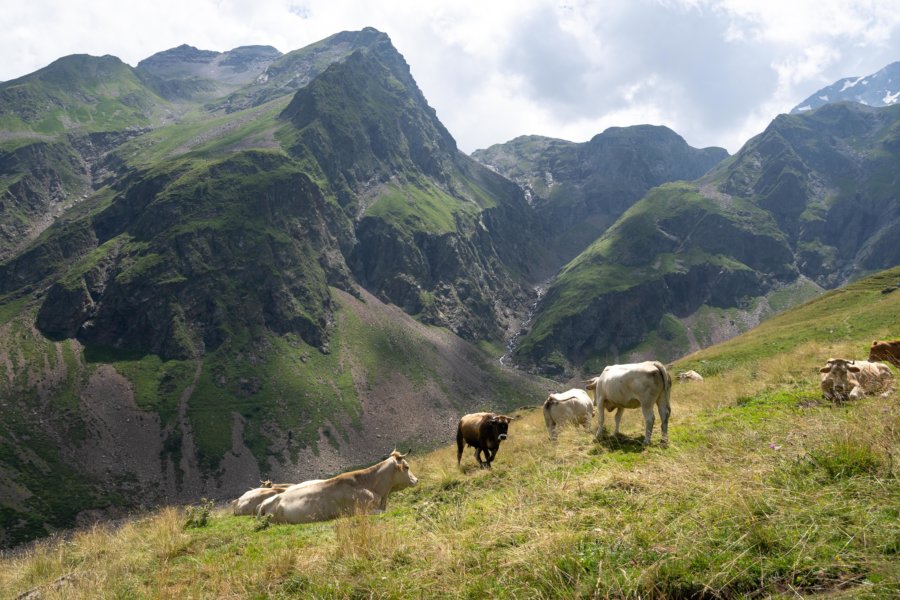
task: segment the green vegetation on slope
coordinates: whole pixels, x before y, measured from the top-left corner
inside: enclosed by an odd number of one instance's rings
[[[794,310],[797,324],[814,315],[859,324],[824,341],[808,326],[795,329],[793,344],[776,348],[766,341],[782,329],[772,320],[752,334],[704,351],[709,365],[734,358],[739,344],[749,359],[733,361],[727,372],[708,372],[705,383],[675,385],[669,447],[640,448],[643,425],[637,410],[626,413],[622,437],[598,443],[583,429],[565,429],[557,443],[549,442],[539,411],[527,411],[513,424],[491,471],[478,471],[468,449],[458,470],[452,446],[409,460],[421,484],[392,496],[386,514],[304,525],[275,525],[214,510],[205,526],[185,528],[186,515],[174,507],[115,529],[98,527],[75,535],[70,541],[40,544],[20,558],[6,559],[0,572],[0,590],[11,596],[30,590],[57,591],[69,598],[125,595],[133,597],[165,596],[474,598],[493,597],[574,598],[720,598],[763,597],[894,598],[900,590],[897,555],[900,550],[900,473],[893,457],[900,451],[900,393],[839,406],[821,401],[816,367],[829,355],[854,355],[886,327],[898,327],[897,310],[878,323],[867,319],[867,306],[891,272],[844,291],[844,301],[821,299]],[[675,364],[676,370],[697,364],[690,360]]]
[[[44,134],[57,134],[72,130],[96,132],[121,131],[135,127],[148,127],[162,119],[164,109],[170,105],[144,85],[129,66],[112,56],[96,57],[85,55],[72,55],[60,59],[37,72],[0,84],[0,128],[9,131],[31,131]]]

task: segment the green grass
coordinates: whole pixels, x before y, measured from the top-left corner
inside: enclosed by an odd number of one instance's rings
[[[381,218],[394,226],[399,232],[409,235],[419,232],[434,234],[451,233],[457,231],[456,214],[476,215],[479,210],[475,204],[467,204],[450,196],[431,183],[423,179],[416,183],[397,184],[393,183],[387,186],[387,190],[379,195],[374,203],[366,209],[365,216]]]
[[[597,442],[584,430],[564,429],[556,443],[548,441],[540,411],[524,410],[514,422],[491,471],[477,471],[469,449],[459,469],[452,446],[409,458],[420,485],[392,496],[386,514],[305,525],[268,525],[221,510],[212,512],[205,526],[184,527],[203,505],[185,512],[171,507],[116,528],[97,527],[74,535],[68,542],[45,541],[17,558],[0,558],[0,594],[13,597],[34,588],[45,589],[65,575],[58,592],[68,598],[107,597],[340,597],[457,598],[496,597],[563,598],[728,598],[787,597],[894,598],[900,590],[900,473],[895,458],[900,450],[900,392],[836,406],[821,400],[817,369],[824,357],[864,346],[897,323],[893,295],[878,292],[899,273],[893,269],[821,297],[792,310],[727,343],[704,350],[702,364],[691,357],[674,365],[673,371],[699,365],[705,382],[674,385],[669,447],[660,447],[658,424],[651,448],[640,447],[643,425],[637,410],[625,413],[622,436]],[[812,321],[846,318],[856,326],[823,340]],[[362,321],[348,325],[355,347],[369,327],[376,336],[386,333]],[[406,354],[404,342],[389,337],[379,352]],[[392,368],[390,360],[372,356],[370,368]],[[773,345],[788,327],[792,333],[791,344]],[[344,356],[342,348],[315,360]],[[678,336],[678,328],[671,323],[661,329]]]
[[[873,339],[895,338],[900,312],[900,294],[881,294],[881,290],[894,285],[900,276],[900,267],[895,267],[829,292],[768,320],[750,332],[710,349],[700,351],[680,361],[687,368],[694,368],[703,374],[705,365],[712,362],[727,363],[735,367],[775,353],[789,351],[804,343],[812,342],[837,344],[859,339],[862,332],[868,332],[853,350],[851,358],[867,358],[869,345]]]

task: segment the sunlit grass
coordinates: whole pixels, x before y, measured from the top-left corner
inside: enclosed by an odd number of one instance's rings
[[[831,597],[893,597],[900,589],[900,490],[896,460],[900,447],[900,394],[839,406],[823,403],[818,395],[817,357],[845,352],[848,348],[808,342],[785,354],[747,364],[701,383],[675,384],[670,447],[641,448],[642,423],[638,410],[625,413],[621,437],[598,443],[584,429],[564,429],[556,443],[549,441],[539,410],[521,412],[490,471],[478,469],[468,448],[458,469],[454,446],[409,459],[421,484],[392,496],[387,514],[306,525],[258,528],[254,520],[215,511],[207,527],[184,529],[184,511],[171,507],[117,528],[96,527],[60,541],[43,542],[21,556],[2,560],[0,595],[7,598],[35,588],[47,598],[136,597],[140,598],[355,597],[452,598],[499,597],[578,598],[724,598],[826,593]]]

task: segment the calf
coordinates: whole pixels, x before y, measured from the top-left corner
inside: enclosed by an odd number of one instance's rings
[[[556,428],[571,423],[580,424],[590,431],[593,414],[593,403],[589,395],[582,389],[574,388],[564,392],[549,395],[543,406],[543,412],[548,434],[551,440],[556,439]]]
[[[887,366],[879,363],[841,359],[829,359],[826,366],[820,369],[820,383],[823,395],[826,400],[840,402],[848,400],[856,400],[866,395],[873,395],[882,392],[886,395],[891,390],[893,375]]]
[[[900,340],[890,341],[876,341],[871,344],[868,360],[871,362],[879,361],[889,362],[900,369]]]
[[[460,464],[464,446],[468,445],[475,448],[475,458],[481,468],[491,468],[491,463],[496,456],[501,441],[506,440],[508,433],[508,427],[512,417],[486,412],[465,415],[459,420],[457,435],[457,443],[458,451],[457,456],[458,464]],[[481,455],[483,451],[486,460],[482,462]]]

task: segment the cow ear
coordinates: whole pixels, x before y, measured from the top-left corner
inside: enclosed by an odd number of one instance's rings
[[[852,366],[852,365],[848,367],[848,371],[855,373],[858,373],[860,370],[860,368],[856,366]]]
[[[825,367],[820,369],[820,373],[827,373],[831,371],[830,367]]]

